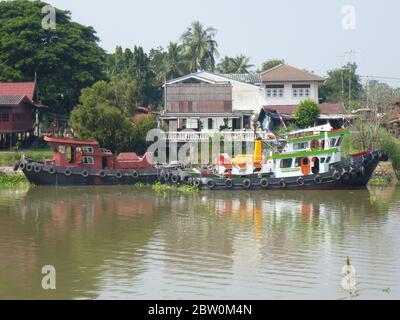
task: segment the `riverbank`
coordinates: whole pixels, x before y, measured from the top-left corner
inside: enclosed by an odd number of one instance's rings
[[[53,154],[51,149],[38,149],[34,150],[30,150],[11,152],[4,151],[0,152],[0,167],[9,167],[14,166],[15,161],[20,160],[23,155],[28,158],[30,158],[35,161],[39,161],[42,162],[46,159],[51,159]]]
[[[0,188],[13,188],[17,189],[18,188],[26,188],[32,186],[33,186],[27,179],[23,174],[15,174],[13,175],[0,175]]]

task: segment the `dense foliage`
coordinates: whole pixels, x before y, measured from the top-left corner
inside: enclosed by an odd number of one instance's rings
[[[349,63],[341,68],[329,70],[327,80],[320,86],[319,91],[319,97],[325,102],[346,102],[346,105],[351,108],[354,104],[353,101],[357,101],[359,99],[362,92],[362,86],[361,82],[360,77],[357,73],[357,65],[354,63]]]
[[[98,39],[93,28],[84,26],[72,21],[68,11],[56,10],[56,29],[43,29],[42,20],[45,16],[41,10],[47,4],[40,1],[14,0],[15,1],[0,2],[0,81],[33,81],[36,73],[38,86],[38,96],[40,102],[49,106],[53,112],[61,114],[68,114],[77,103],[81,89],[91,85],[96,81],[103,78],[104,51],[98,45]]]
[[[271,59],[267,60],[262,64],[260,72],[262,72],[268,70],[281,64],[283,64],[285,63],[283,59]]]
[[[310,99],[304,99],[295,110],[296,123],[301,127],[304,128],[314,125],[317,120],[318,120],[320,113],[320,106],[314,101]]]
[[[225,56],[217,66],[217,72],[224,74],[234,73],[239,74],[250,73],[249,69],[253,67],[254,65],[250,63],[250,58],[245,56],[246,55],[240,55],[236,57],[231,57]]]
[[[141,118],[135,121],[130,118],[130,99],[135,99],[131,95],[133,91],[129,89],[125,91],[124,83],[118,80],[108,82],[102,81],[96,83],[90,88],[83,89],[79,105],[75,108],[71,114],[70,124],[78,138],[85,139],[93,139],[99,141],[102,146],[110,149],[116,152],[135,150],[142,153],[146,148],[145,137],[147,131],[156,126],[155,118],[151,116]]]

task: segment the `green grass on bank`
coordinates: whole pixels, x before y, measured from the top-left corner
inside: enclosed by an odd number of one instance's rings
[[[371,178],[370,182],[369,180],[369,185],[372,186],[388,186],[392,184],[392,183],[389,178],[383,177],[373,177],[375,178]]]
[[[38,161],[42,162],[46,159],[52,159],[52,153],[51,149],[39,149],[35,150],[31,150],[14,152],[0,152],[0,167],[13,166],[14,166],[15,162],[15,161],[20,159],[22,155],[25,155],[25,157],[28,157],[34,160],[34,161]]]
[[[168,192],[171,191],[178,191],[184,193],[193,193],[198,192],[198,188],[194,187],[196,186],[186,185],[181,185],[177,186],[175,185],[163,184],[159,182],[158,182],[153,185],[152,184],[152,189],[157,192],[162,193]]]
[[[0,189],[3,188],[25,188],[31,186],[31,185],[24,175],[0,175]]]

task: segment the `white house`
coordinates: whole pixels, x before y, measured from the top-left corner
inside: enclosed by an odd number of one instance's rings
[[[247,74],[217,74],[205,71],[189,74],[179,78],[168,81],[164,84],[165,107],[159,118],[169,124],[170,131],[178,132],[184,129],[192,129],[199,132],[208,133],[222,130],[239,131],[245,131],[252,128],[251,119],[253,115],[259,112],[262,108],[275,111],[288,120],[293,120],[294,109],[302,100],[309,98],[319,103],[318,87],[326,79],[313,73],[284,64],[282,64],[258,74],[253,73]],[[343,104],[320,104],[321,110],[321,119],[325,121],[332,119],[341,119],[346,112]]]

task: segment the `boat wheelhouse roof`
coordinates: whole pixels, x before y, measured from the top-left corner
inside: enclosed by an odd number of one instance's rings
[[[44,139],[45,141],[50,143],[53,144],[73,145],[86,146],[99,146],[99,143],[96,141],[88,141],[76,140],[72,138],[60,138],[45,136]]]

